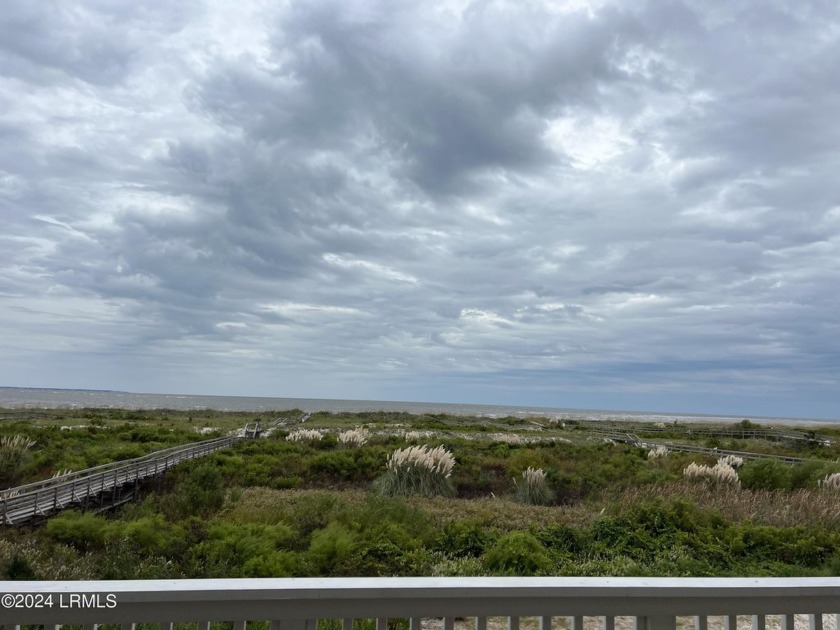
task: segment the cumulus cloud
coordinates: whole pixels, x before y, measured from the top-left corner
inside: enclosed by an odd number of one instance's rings
[[[483,0],[415,4],[321,0],[291,5],[266,2],[106,3],[90,0],[73,4],[12,2],[0,20],[0,213],[0,281],[3,381],[10,384],[266,395],[436,400],[830,416],[838,383],[837,294],[840,194],[837,187],[840,11],[832,2],[715,5],[690,1],[523,3]]]

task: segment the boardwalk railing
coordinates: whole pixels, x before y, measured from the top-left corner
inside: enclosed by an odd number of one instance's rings
[[[732,455],[747,460],[770,459],[789,464],[794,464],[809,461],[825,462],[829,460],[817,459],[809,459],[784,455],[731,450],[712,448],[693,445],[643,439],[632,433],[615,432],[605,429],[591,429],[591,431],[609,440],[643,448],[652,448],[658,446],[664,447],[671,451],[691,452],[716,456]]]
[[[183,461],[203,456],[231,445],[242,438],[231,436],[217,438],[157,451],[138,458],[114,462],[38,482],[16,487],[0,492],[0,523],[10,525],[22,523],[38,516],[45,516],[75,504],[81,504],[108,491],[115,491],[123,486],[160,474]]]
[[[675,425],[668,425],[661,427],[628,423],[593,420],[580,419],[566,421],[571,426],[578,426],[583,429],[619,432],[634,432],[651,434],[660,433],[681,433],[691,437],[699,435],[745,439],[755,439],[769,441],[795,441],[824,445],[829,445],[833,443],[833,439],[829,437],[812,431],[804,432],[791,429],[765,428],[749,428],[736,426],[724,427],[704,427]]]
[[[46,627],[77,624],[92,630],[99,624],[121,624],[124,629],[140,623],[153,623],[166,630],[176,623],[189,623],[199,630],[208,630],[212,622],[233,622],[234,630],[245,630],[247,622],[259,622],[271,630],[316,630],[319,620],[338,620],[327,627],[351,630],[354,619],[376,619],[376,630],[386,630],[389,620],[407,620],[411,630],[431,627],[430,618],[442,618],[442,630],[467,627],[482,630],[498,626],[496,617],[503,617],[504,628],[519,630],[522,618],[536,618],[540,630],[564,627],[583,630],[585,617],[589,629],[594,621],[600,629],[675,630],[678,618],[687,617],[696,630],[706,630],[716,625],[731,630],[749,623],[754,630],[763,630],[771,625],[786,630],[824,629],[836,628],[836,616],[840,607],[840,578],[700,578],[335,578],[331,579],[261,579],[80,582],[0,582],[0,617],[6,630],[25,624],[42,624]],[[807,624],[793,616],[798,614],[807,614]]]

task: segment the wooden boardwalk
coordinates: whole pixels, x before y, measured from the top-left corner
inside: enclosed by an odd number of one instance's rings
[[[186,460],[204,456],[231,445],[243,438],[236,436],[228,436],[175,447],[155,452],[138,458],[115,462],[71,473],[58,477],[13,488],[0,492],[0,524],[17,525],[39,517],[44,517],[75,505],[85,506],[94,501],[105,500],[114,504],[120,502],[122,490],[128,486],[135,488],[140,481],[163,473],[170,468]]]
[[[653,434],[662,433],[672,434],[677,433],[690,437],[695,436],[703,436],[760,440],[777,442],[806,443],[824,445],[831,445],[834,440],[827,436],[812,431],[804,432],[791,429],[767,428],[763,427],[757,428],[743,427],[739,426],[707,427],[676,425],[657,426],[649,424],[638,424],[597,420],[578,419],[565,421],[570,428],[577,426],[588,430]]]
[[[642,438],[632,433],[616,432],[609,429],[587,428],[591,432],[600,435],[605,439],[642,448],[653,448],[659,446],[664,447],[671,451],[691,452],[720,457],[731,455],[747,460],[770,459],[792,465],[808,461],[815,461],[826,463],[830,460],[806,458],[775,454],[730,450],[676,443],[669,441],[656,441]]]

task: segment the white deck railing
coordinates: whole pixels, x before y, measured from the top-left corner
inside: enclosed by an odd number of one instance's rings
[[[342,620],[333,627],[351,630],[355,619],[376,619],[376,630],[386,630],[388,619],[409,619],[411,630],[430,625],[429,618],[443,619],[437,627],[453,630],[456,623],[480,630],[488,630],[488,618],[504,617],[503,627],[520,630],[520,618],[536,618],[532,626],[545,630],[562,626],[577,630],[592,627],[614,630],[632,617],[632,626],[638,630],[674,630],[678,617],[688,617],[695,630],[706,630],[716,624],[728,630],[750,621],[753,630],[764,630],[768,622],[784,630],[794,630],[795,614],[807,614],[810,630],[836,629],[836,615],[840,610],[840,578],[701,579],[667,578],[354,578],[306,579],[169,580],[80,582],[0,582],[0,622],[6,630],[31,623],[53,628],[71,624],[94,630],[97,624],[122,624],[124,628],[151,622],[166,630],[176,623],[190,623],[198,630],[209,630],[211,622],[232,622],[235,630],[244,630],[248,621],[269,622],[271,630],[314,630],[318,620]]]

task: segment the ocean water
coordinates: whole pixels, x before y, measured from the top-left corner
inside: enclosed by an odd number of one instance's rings
[[[304,411],[351,412],[380,411],[406,412],[411,414],[442,413],[457,415],[492,417],[516,416],[520,417],[537,416],[548,417],[622,420],[650,422],[670,422],[674,421],[732,423],[742,420],[745,416],[727,416],[717,415],[589,409],[579,409],[444,403],[354,400],[183,395],[140,393],[115,391],[0,387],[0,408],[78,408],[163,409],[189,410],[210,409],[225,411],[266,411],[300,409]],[[826,420],[813,420],[797,418],[771,418],[752,416],[749,420],[769,424],[825,424]]]

